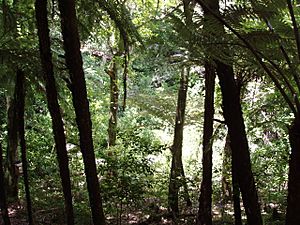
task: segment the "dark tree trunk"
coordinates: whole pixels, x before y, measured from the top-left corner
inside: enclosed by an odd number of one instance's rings
[[[240,200],[240,193],[236,172],[236,167],[231,159],[232,154],[230,146],[230,138],[228,134],[227,133],[226,140],[224,150],[223,169],[222,174],[223,172],[222,179],[222,188],[223,192],[222,196],[223,207],[223,212],[226,206],[228,200],[232,198],[233,202],[234,210],[235,225],[242,225],[241,211]],[[228,179],[229,178],[229,174],[231,171],[231,175],[232,181],[231,180],[232,186],[230,183]]]
[[[32,225],[33,223],[32,206],[30,194],[30,190],[28,176],[28,169],[26,151],[25,130],[24,120],[25,102],[25,88],[24,90],[25,82],[25,76],[23,71],[18,69],[17,74],[17,84],[19,84],[19,89],[18,89],[16,94],[17,98],[16,97],[18,109],[18,111],[17,109],[19,125],[18,123],[18,131],[20,143],[21,155],[23,171],[24,187],[25,187],[26,201],[27,205],[28,221],[29,225]]]
[[[118,78],[116,60],[114,57],[111,67],[107,72],[110,77],[110,113],[109,122],[108,133],[109,137],[108,142],[108,146],[113,146],[116,144],[117,128],[117,122],[118,102],[119,94],[118,85],[118,81],[117,83]]]
[[[242,195],[244,206],[246,212],[248,224],[251,225],[261,225],[262,221],[259,203],[253,175],[252,173],[249,149],[245,128],[240,101],[239,91],[236,83],[234,79],[234,74],[232,66],[228,65],[216,60],[217,68],[217,72],[220,83],[222,95],[223,111],[224,116],[230,138],[230,145],[232,152],[232,159],[236,169],[236,173],[238,182]]]
[[[298,115],[294,120],[289,130],[289,137],[291,149],[291,152],[289,164],[289,168],[288,189],[287,209],[286,218],[286,225],[298,225],[300,220],[300,164],[300,148],[299,150],[300,142],[300,118]]]
[[[47,15],[47,0],[36,0],[35,7],[40,49],[40,56],[43,70],[43,74],[46,85],[46,92],[48,107],[52,120],[52,127],[56,146],[56,150],[59,167],[60,174],[64,197],[65,203],[65,210],[67,218],[67,225],[74,225],[74,216],[72,202],[72,198],[70,177],[70,173],[68,165],[68,158],[66,146],[66,139],[64,131],[63,119],[62,118],[58,101],[57,92],[54,75],[50,43],[48,22]]]
[[[71,89],[77,124],[79,132],[80,142],[80,146],[83,157],[85,173],[86,177],[90,203],[94,225],[105,225],[105,220],[100,192],[100,187],[97,172],[92,135],[92,125],[89,108],[89,104],[87,96],[86,85],[83,68],[83,64],[80,49],[80,44],[75,7],[75,0],[58,0],[61,19],[62,34],[63,36],[65,52],[66,63],[69,70],[71,82]]]
[[[178,93],[178,98],[176,114],[175,123],[175,129],[174,136],[173,145],[171,149],[172,155],[172,159],[170,176],[169,187],[169,196],[168,194],[169,208],[172,213],[174,218],[178,217],[179,213],[179,207],[178,205],[179,197],[178,195],[181,184],[182,186],[182,181],[185,182],[185,179],[180,179],[183,173],[182,152],[183,131],[184,123],[185,111],[187,94],[189,69],[183,67],[181,73],[180,85]]]
[[[237,167],[235,161],[232,160],[232,195],[233,199],[234,211],[235,225],[242,225],[241,209],[240,200],[240,190],[238,182],[237,171]]]
[[[8,213],[7,207],[7,203],[5,189],[6,185],[5,184],[4,178],[3,163],[3,155],[2,146],[0,142],[0,202],[1,212],[4,224],[5,225],[11,225]]]
[[[6,187],[7,193],[7,197],[9,202],[14,202],[18,200],[18,175],[15,164],[18,160],[18,156],[17,152],[18,146],[18,125],[17,114],[15,94],[17,89],[18,89],[17,83],[15,83],[15,92],[13,97],[8,96],[7,99],[7,113],[8,117],[7,126],[8,131],[7,138],[8,136],[7,145],[7,159],[5,169],[6,167],[7,172],[5,173],[5,177],[7,188]]]
[[[215,77],[215,68],[211,63],[207,62],[205,64],[205,109],[204,116],[203,139],[203,156],[202,160],[203,170],[203,177],[200,190],[199,204],[199,208],[197,218],[197,225],[212,225],[212,210],[211,212],[212,204],[212,144],[213,128],[214,106],[214,99]]]
[[[122,110],[124,111],[126,110],[127,102],[127,86],[128,72],[129,56],[129,51],[128,42],[127,44],[125,39],[124,41],[124,46],[125,50],[124,55],[124,64],[123,81],[123,103]]]
[[[234,211],[234,215],[235,225],[242,225],[241,207],[240,196],[240,188],[239,186],[237,172],[238,168],[236,164],[236,161],[232,160],[231,161],[232,182],[232,195]],[[240,104],[241,103],[241,99],[243,95],[242,90],[242,82],[241,78],[237,77],[236,81],[239,100]],[[230,151],[232,157],[232,151],[230,145],[230,137],[228,133],[228,139]]]
[[[243,202],[247,217],[248,225],[262,225],[262,220],[258,198],[253,175],[252,173],[249,148],[245,128],[241,105],[240,103],[239,88],[234,79],[234,73],[232,65],[227,65],[215,58],[216,67],[221,89],[222,95],[223,112],[226,124],[228,128],[228,133],[230,137],[230,145],[232,152],[232,158],[233,162],[236,167],[236,173],[238,182],[242,195]],[[223,25],[215,19],[213,17],[207,8],[203,8],[205,20],[213,19],[217,30],[225,32]],[[206,1],[207,6],[217,14],[219,15],[219,0]],[[200,3],[200,0],[196,1]]]

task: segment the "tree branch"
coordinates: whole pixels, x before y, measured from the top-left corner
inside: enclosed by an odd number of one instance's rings
[[[298,52],[298,57],[300,61],[300,38],[299,31],[295,17],[293,8],[291,0],[287,0],[287,3],[288,7],[292,22],[293,26],[294,33],[296,41],[297,48]]]
[[[201,0],[196,0],[197,3],[201,5],[201,6],[211,13],[211,15],[215,17],[218,21],[231,31],[235,36],[243,42],[252,53],[256,59],[274,83],[277,89],[278,89],[288,105],[294,114],[295,116],[297,113],[297,111],[292,101],[287,94],[276,77],[270,70],[263,61],[263,60],[259,55],[251,44],[239,33],[228,23],[219,15],[216,13]]]

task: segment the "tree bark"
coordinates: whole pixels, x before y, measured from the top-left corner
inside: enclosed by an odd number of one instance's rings
[[[170,176],[169,187],[168,201],[169,207],[172,213],[174,218],[177,218],[179,214],[179,208],[178,203],[179,199],[178,195],[180,187],[185,180],[186,179],[180,179],[183,173],[182,152],[183,132],[184,122],[186,103],[187,94],[188,82],[189,69],[184,67],[183,66],[181,73],[180,85],[178,93],[178,98],[176,114],[175,123],[175,129],[174,136],[173,145],[171,149],[172,155],[172,159]]]
[[[15,164],[18,160],[17,147],[18,149],[18,125],[17,114],[15,94],[18,87],[17,83],[15,83],[15,87],[14,96],[8,96],[7,99],[7,114],[8,118],[7,125],[8,129],[7,138],[8,136],[7,145],[7,154],[6,167],[5,165],[6,170],[5,177],[7,188],[7,197],[9,202],[14,202],[18,200],[18,174],[16,169]]]
[[[20,144],[21,154],[22,163],[23,171],[23,175],[25,191],[27,207],[28,221],[29,225],[33,225],[32,204],[31,202],[30,191],[28,175],[28,169],[26,151],[25,130],[24,120],[25,102],[25,76],[23,71],[19,69],[17,71],[17,82],[19,85],[19,89],[18,89],[16,94],[17,98],[16,97],[18,108],[17,112],[19,124],[18,125],[18,131]]]
[[[215,68],[211,63],[207,62],[205,64],[205,108],[204,117],[203,140],[203,156],[202,160],[203,170],[203,177],[200,190],[199,207],[196,225],[212,225],[212,210],[211,212],[212,204],[212,144],[213,128],[214,106],[214,99],[215,77]]]
[[[72,201],[71,184],[68,158],[66,146],[66,137],[65,137],[63,121],[60,110],[60,105],[59,107],[57,92],[54,75],[52,59],[50,44],[49,29],[47,15],[47,0],[36,0],[35,6],[36,14],[36,18],[38,31],[41,63],[42,63],[43,75],[46,85],[46,92],[48,108],[52,119],[52,126],[56,147],[56,151],[62,187],[64,196],[66,217],[67,217],[67,225],[74,225],[74,217]]]
[[[76,120],[79,132],[80,142],[80,146],[83,157],[85,173],[86,177],[90,203],[94,225],[105,225],[105,220],[100,192],[100,187],[97,172],[95,158],[92,135],[92,125],[89,108],[89,104],[87,96],[86,85],[83,68],[83,64],[80,49],[80,44],[74,0],[58,0],[61,20],[61,25],[64,44],[66,63],[70,74],[72,98],[76,116]]]
[[[247,219],[249,225],[262,225],[262,220],[258,198],[253,175],[252,173],[249,148],[245,128],[240,101],[239,90],[234,78],[234,73],[232,65],[228,65],[215,58],[215,62],[222,94],[223,112],[226,124],[228,128],[228,133],[230,137],[230,145],[232,152],[232,158],[233,162],[236,166],[237,176],[238,183],[241,191],[245,210],[246,211]],[[213,16],[210,10],[219,16],[219,0],[212,0],[210,1],[206,1],[208,8],[203,7],[204,14],[204,18],[212,20]],[[225,32],[223,25],[218,20],[214,19],[214,23],[219,30]],[[199,0],[197,0],[198,3],[203,3]]]
[[[234,78],[234,74],[232,66],[228,65],[216,60],[217,68],[217,72],[220,83],[222,95],[223,111],[224,116],[230,138],[230,145],[232,152],[232,157],[233,163],[236,167],[236,173],[238,182],[241,192],[248,223],[250,225],[261,225],[262,221],[259,203],[253,175],[252,173],[249,149],[242,112],[238,88]]]
[[[108,132],[109,137],[108,142],[108,147],[113,146],[116,144],[117,130],[117,122],[118,102],[119,95],[118,84],[118,74],[116,62],[116,61],[115,57],[112,62],[111,68],[107,72],[110,77],[110,114]]]
[[[129,55],[129,47],[127,41],[127,39],[124,39],[124,63],[123,80],[123,100],[122,111],[124,112],[126,110],[127,104],[127,87],[128,73]]]
[[[227,203],[228,199],[233,199],[234,217],[235,225],[242,225],[241,211],[240,198],[240,192],[239,185],[237,179],[236,166],[231,158],[232,154],[230,146],[230,138],[228,134],[227,133],[226,140],[224,151],[225,157],[224,155],[223,167],[224,173],[225,173],[222,178],[222,185],[223,195],[222,199],[224,208]],[[229,170],[230,172],[231,170],[231,182],[231,186],[230,183],[227,179]],[[228,167],[230,164],[230,168]]]
[[[0,142],[0,204],[2,217],[3,219],[4,225],[11,225],[8,213],[7,205],[7,201],[6,197],[5,188],[6,187],[4,179],[3,162],[3,155],[2,146]]]
[[[232,194],[234,210],[234,215],[235,225],[242,225],[241,209],[240,200],[240,190],[238,182],[237,171],[238,168],[237,167],[235,161],[232,160]]]
[[[230,139],[228,134],[227,133],[225,143],[223,154],[222,171],[222,180],[221,178],[222,186],[222,204],[223,208],[224,208],[230,199],[232,195],[230,179],[232,172],[231,158]]]
[[[289,168],[288,189],[287,209],[286,218],[286,225],[298,225],[300,220],[300,178],[300,152],[299,148],[300,144],[300,118],[298,115],[294,120],[289,130],[289,139],[291,148],[291,152],[289,164]]]

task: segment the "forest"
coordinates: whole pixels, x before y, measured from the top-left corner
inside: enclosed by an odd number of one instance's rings
[[[300,3],[294,0],[88,0],[2,0],[0,10],[0,187],[1,225],[163,225],[300,225]]]

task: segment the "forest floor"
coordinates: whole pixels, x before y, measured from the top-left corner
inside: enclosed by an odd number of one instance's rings
[[[122,214],[121,216],[116,215],[112,216],[107,215],[107,224],[110,225],[178,225],[194,225],[197,212],[196,207],[186,207],[182,206],[183,210],[176,224],[172,221],[172,217],[168,212],[167,208],[155,205],[153,206],[146,204],[144,209],[140,208],[139,210],[131,208],[127,208]],[[35,209],[33,214],[35,225],[66,225],[65,220],[64,209],[61,207],[46,208],[40,207]],[[23,202],[15,204],[11,204],[8,208],[10,220],[12,225],[27,225],[27,212]],[[234,225],[232,208],[229,203],[222,217],[221,208],[216,205],[213,209],[213,219],[214,217],[213,225]],[[263,210],[263,219],[265,225],[284,225],[284,214],[281,212],[276,210],[276,214],[274,215],[275,210],[267,213]],[[78,213],[75,213],[77,217],[82,216],[82,218],[77,218],[76,224],[81,225],[92,225],[92,222],[89,217],[84,217]],[[0,219],[0,225],[4,225],[1,217]],[[145,209],[149,209],[146,214]]]
[[[123,213],[122,217],[117,218],[113,217],[107,217],[107,224],[110,225],[120,225],[118,224],[127,225],[173,225],[171,217],[166,208],[161,207],[156,209],[150,214],[146,214],[141,211],[137,211],[130,213]],[[33,215],[34,217],[35,225],[65,225],[64,219],[63,209],[59,208],[52,208],[48,209],[36,209]],[[10,220],[12,225],[27,225],[27,214],[26,209],[23,204],[18,203],[10,205],[8,209],[9,213]],[[194,224],[195,212],[192,208],[190,210],[183,212],[177,222],[178,225],[189,225]],[[233,223],[223,223],[220,221],[216,221],[216,225],[230,225]],[[87,221],[85,222],[80,222],[80,225],[92,225],[91,221]],[[0,225],[4,225],[1,217],[0,221]]]

